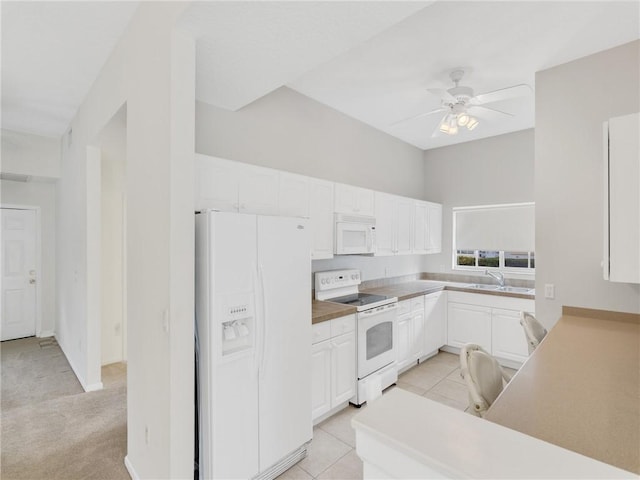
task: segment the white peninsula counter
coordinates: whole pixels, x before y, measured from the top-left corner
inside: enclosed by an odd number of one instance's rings
[[[551,403],[534,415],[526,413],[526,402],[521,403],[522,395],[534,375],[541,396],[552,398],[556,395],[566,403],[568,392],[585,393],[579,388],[572,388],[572,383],[585,381],[585,377],[566,370],[556,356],[552,372],[546,354],[557,356],[559,342],[567,342],[567,328],[575,328],[578,334],[566,351],[572,356],[584,354],[584,369],[594,365],[594,350],[583,343],[589,337],[583,329],[595,330],[601,338],[616,334],[626,337],[622,345],[628,349],[625,355],[613,355],[614,363],[609,369],[602,357],[593,381],[608,383],[595,387],[595,391],[609,392],[616,380],[626,382],[617,401],[625,403],[624,409],[610,416],[609,431],[591,431],[589,437],[605,437],[610,443],[615,434],[638,426],[638,408],[628,406],[633,403],[640,405],[640,397],[635,397],[639,371],[640,329],[636,316],[623,321],[603,319],[601,324],[591,317],[582,323],[573,315],[565,314],[555,335],[554,328],[533,355],[525,364],[496,402],[496,412],[489,411],[491,420],[482,419],[397,388],[392,389],[369,405],[351,421],[356,433],[356,450],[364,464],[364,478],[578,478],[639,478],[637,460],[640,456],[640,446],[633,434],[625,437],[626,444],[609,444],[612,455],[587,455],[580,453],[585,434],[583,425],[586,419],[573,416],[572,420],[581,424],[573,427],[569,421],[557,422],[563,434],[556,437],[569,440],[550,443],[550,438],[539,434],[540,425],[553,426],[556,412]],[[510,425],[514,418],[526,418],[518,426]],[[631,374],[623,379],[619,376],[621,368]],[[606,350],[601,346],[595,350],[596,358]],[[579,359],[575,358],[563,365],[573,367]],[[611,378],[604,374],[608,371],[619,372]],[[510,400],[510,389],[514,398],[521,397],[515,403]],[[539,374],[541,365],[545,365],[544,374]],[[618,458],[625,458],[627,463],[619,463]],[[551,388],[562,389],[555,393]],[[557,411],[564,411],[564,405]]]

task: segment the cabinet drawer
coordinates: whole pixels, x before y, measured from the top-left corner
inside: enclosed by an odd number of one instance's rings
[[[318,343],[322,341],[330,339],[331,335],[331,321],[326,321],[312,325],[312,344]]]
[[[350,332],[355,331],[355,315],[350,315],[330,320],[330,333],[331,337],[335,337]]]
[[[397,315],[399,316],[410,313],[411,311],[411,300],[403,300],[398,303],[398,310]]]
[[[424,296],[419,296],[421,297],[417,297],[410,300],[411,310],[413,312],[418,310],[422,310],[424,307]]]

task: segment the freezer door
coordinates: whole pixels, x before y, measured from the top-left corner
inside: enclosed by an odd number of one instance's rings
[[[229,320],[229,308],[236,299],[252,299],[257,278],[256,269],[256,216],[216,212],[208,212],[196,216],[196,303],[200,345],[200,432],[201,436],[200,465],[200,479],[221,478],[250,478],[258,474],[258,386],[255,347],[224,355],[223,348],[225,343],[223,323]]]
[[[268,468],[312,438],[311,395],[310,369],[311,363],[311,255],[308,223],[305,219],[282,217],[266,217],[258,216],[258,267],[260,282],[263,289],[263,329],[261,337],[264,342],[260,363],[259,384],[259,426],[260,448],[259,463],[261,472]]]

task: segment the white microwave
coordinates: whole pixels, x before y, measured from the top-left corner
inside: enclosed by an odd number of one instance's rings
[[[375,221],[374,217],[347,214],[335,214],[335,233],[334,254],[339,255],[368,254],[373,254],[376,250]]]

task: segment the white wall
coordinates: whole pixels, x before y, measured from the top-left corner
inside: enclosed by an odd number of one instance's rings
[[[528,202],[534,200],[534,129],[522,131],[425,151],[425,197],[443,204],[442,254],[426,255],[425,265],[426,271],[467,274],[471,272],[453,271],[452,266],[452,207]],[[530,276],[520,276],[520,278],[533,278]]]
[[[0,198],[3,205],[24,205],[40,207],[40,217],[41,249],[40,253],[42,265],[40,274],[41,312],[40,323],[36,325],[36,336],[50,336],[54,334],[56,327],[56,259],[55,251],[56,237],[56,185],[52,182],[18,182],[2,180],[0,184],[1,194]]]
[[[2,129],[1,134],[1,153],[2,160],[1,171],[10,173],[41,177],[56,178],[60,176],[60,163],[61,147],[59,138],[47,137],[25,133],[11,131]]]
[[[100,171],[95,162],[96,135],[126,102],[127,120],[126,196],[127,200],[127,306],[128,326],[127,413],[127,465],[134,478],[187,478],[193,475],[193,269],[194,247],[193,153],[195,90],[195,42],[172,28],[189,2],[142,2],[72,121],[73,142],[64,148],[61,168],[58,240],[58,302],[60,322],[59,342],[86,389],[100,383],[100,222],[93,213],[100,208]]]
[[[292,90],[284,86],[234,113],[198,101],[196,108],[196,152],[278,169],[329,180],[422,199],[424,191],[422,151]]]
[[[124,360],[126,355],[124,345],[126,328],[125,273],[124,255],[125,251],[125,186],[126,134],[126,113],[123,109],[105,128],[100,134],[101,166],[101,310],[101,361],[103,365]]]
[[[537,73],[536,81],[535,190],[536,214],[536,289],[541,293],[545,284],[554,284],[556,297],[553,301],[536,295],[536,313],[547,326],[553,325],[559,317],[563,305],[628,312],[640,312],[640,289],[638,285],[612,283],[603,280],[601,264],[603,256],[603,166],[602,123],[608,119],[640,110],[640,40]]]

